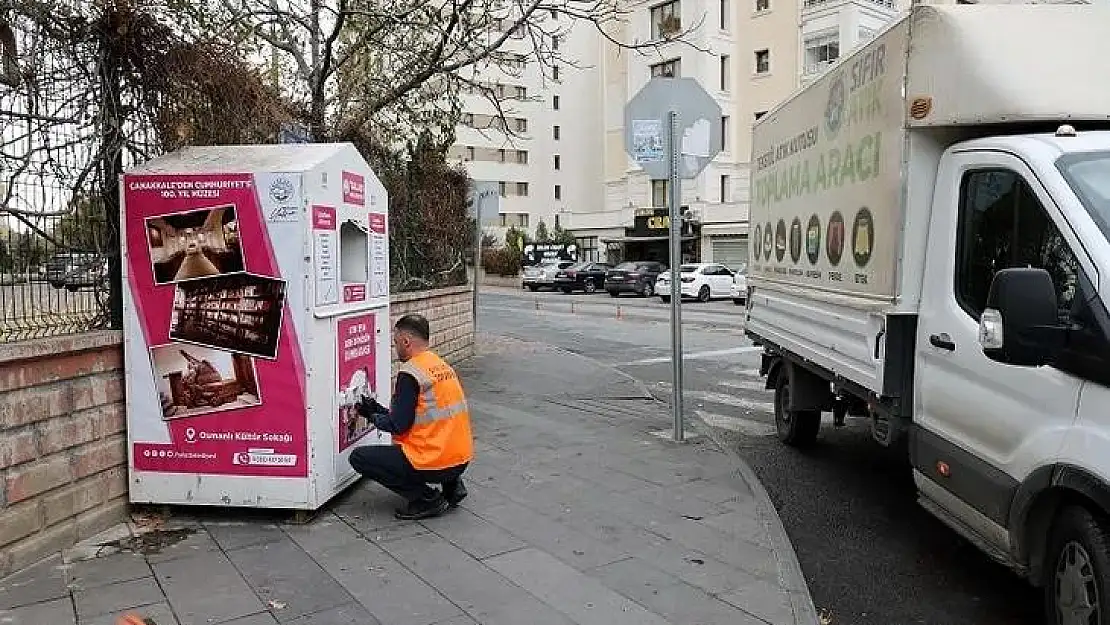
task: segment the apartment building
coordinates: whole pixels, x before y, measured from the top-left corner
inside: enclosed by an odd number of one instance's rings
[[[667,181],[651,181],[628,157],[624,149],[623,106],[655,75],[695,77],[722,107],[722,152],[697,179],[682,182],[683,261],[715,261],[738,267],[747,260],[749,169],[752,123],[850,49],[865,41],[896,15],[899,0],[659,0],[632,3],[628,21],[612,35],[620,40],[659,42],[652,54],[629,53],[610,44],[603,45],[601,64],[603,127],[603,188],[601,202],[575,208],[564,226],[574,231],[587,258],[667,260],[668,221],[659,218],[668,213]],[[667,35],[693,29],[682,41],[669,40]]]
[[[567,226],[566,219],[571,212],[588,211],[596,204],[601,181],[601,156],[596,139],[602,131],[602,120],[598,113],[602,96],[598,62],[602,42],[592,25],[575,21],[562,14],[543,15],[543,29],[551,35],[543,44],[555,60],[542,63],[536,58],[533,40],[514,33],[498,53],[497,61],[467,70],[465,77],[477,86],[462,97],[463,117],[448,159],[463,164],[473,180],[495,182],[500,190],[500,215],[485,230],[500,239],[513,226],[533,233],[541,220],[549,230],[556,225]],[[481,91],[486,87],[496,90],[504,122],[496,104]],[[500,28],[512,27],[512,21],[506,18]]]

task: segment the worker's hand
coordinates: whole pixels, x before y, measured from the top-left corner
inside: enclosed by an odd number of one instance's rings
[[[386,410],[379,404],[375,398],[367,396],[360,399],[357,405],[357,408],[360,414],[372,422],[373,422],[373,415],[378,414]]]

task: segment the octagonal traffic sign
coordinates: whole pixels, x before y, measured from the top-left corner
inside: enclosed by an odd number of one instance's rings
[[[676,112],[678,127],[676,133],[680,150],[677,172],[680,178],[691,179],[700,174],[722,149],[721,108],[708,92],[693,78],[654,77],[625,105],[625,140],[626,150],[636,163],[641,166],[651,179],[668,179],[671,175],[667,146],[669,127],[669,113]]]

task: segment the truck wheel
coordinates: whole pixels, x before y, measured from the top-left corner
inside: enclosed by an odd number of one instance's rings
[[[1046,622],[1052,625],[1088,624],[1097,625],[1110,625],[1110,614],[1106,600],[1110,595],[1110,584],[1107,575],[1110,571],[1110,530],[1106,522],[1096,517],[1083,507],[1071,506],[1061,511],[1054,524],[1046,552],[1045,573],[1045,603],[1047,614]]]
[[[789,372],[784,368],[778,375],[775,390],[775,421],[778,438],[783,442],[794,447],[803,447],[811,445],[816,441],[821,421],[821,412],[816,410],[796,411],[786,409],[790,402]]]

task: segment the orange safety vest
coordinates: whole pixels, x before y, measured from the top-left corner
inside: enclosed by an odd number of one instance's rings
[[[454,369],[433,352],[427,350],[412,357],[400,367],[399,371],[413,376],[419,384],[419,392],[413,426],[406,432],[394,437],[413,466],[419,470],[434,470],[450,468],[471,461],[473,457],[473,443],[468,408],[461,384]]]

